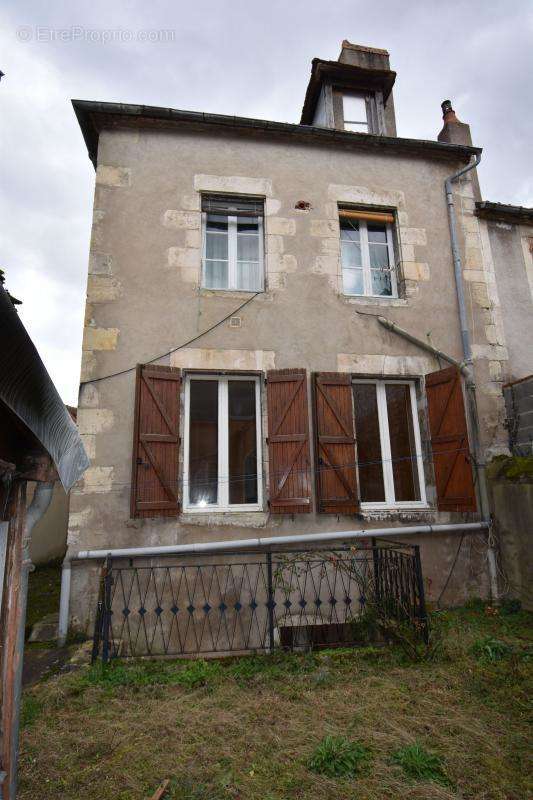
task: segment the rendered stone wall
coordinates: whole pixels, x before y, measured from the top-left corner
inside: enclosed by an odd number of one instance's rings
[[[157,362],[188,368],[255,370],[301,366],[309,371],[359,371],[363,374],[419,377],[445,365],[378,324],[371,314],[379,313],[460,360],[462,355],[443,180],[460,164],[366,151],[270,141],[163,131],[116,130],[101,134],[95,194],[81,378],[85,382],[119,372],[115,377],[83,385],[79,399],[79,425],[92,465],[72,493],[68,545],[71,556],[81,549],[142,546],[241,538],[263,531],[269,535],[390,525],[461,522],[469,515],[438,512],[432,503],[427,509],[362,513],[357,518],[315,514],[275,517],[267,511],[242,514],[183,514],[177,519],[131,519],[129,510],[135,374],[132,368],[197,336],[230,314],[240,317],[238,328],[228,322]],[[500,371],[507,356],[487,235],[475,216],[472,185],[467,181],[457,186],[469,314],[476,356],[483,441],[487,453],[506,448]],[[240,310],[249,293],[201,289],[201,191],[260,195],[265,198],[265,290]],[[337,203],[386,206],[395,209],[398,224],[400,297],[393,300],[343,296]],[[72,610],[77,626],[86,627],[95,599],[97,582],[95,565],[73,568]],[[437,587],[456,550],[454,535],[424,545],[428,579]],[[462,598],[468,581],[451,590],[450,600]],[[476,577],[476,591],[482,591],[484,578]],[[427,483],[432,487],[432,467],[428,462]],[[267,428],[263,402],[263,438]]]

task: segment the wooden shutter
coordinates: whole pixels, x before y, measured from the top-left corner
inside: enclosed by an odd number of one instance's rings
[[[138,365],[137,370],[131,490],[131,517],[174,517],[178,514],[179,425],[181,375],[180,369],[155,365]]]
[[[452,366],[425,376],[425,380],[432,448],[437,490],[438,509],[446,511],[475,511],[477,506],[473,480],[465,411],[460,372],[456,367]]]
[[[301,369],[270,370],[267,375],[268,444],[269,452],[270,506],[272,513],[307,513],[311,511],[311,485],[309,439],[309,423],[307,395],[306,371]]]
[[[318,512],[352,514],[359,510],[357,486],[355,435],[352,388],[350,375],[341,373],[316,373],[314,382],[316,449],[316,479]]]

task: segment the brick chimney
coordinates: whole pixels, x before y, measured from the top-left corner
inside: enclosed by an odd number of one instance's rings
[[[441,105],[443,116],[443,127],[438,136],[438,141],[454,144],[467,145],[472,146],[472,140],[469,125],[462,122],[458,119],[453,108],[450,100],[444,100]]]

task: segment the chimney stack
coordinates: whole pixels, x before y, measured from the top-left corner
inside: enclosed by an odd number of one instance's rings
[[[438,135],[438,141],[453,144],[472,146],[472,139],[469,125],[460,121],[457,117],[450,100],[444,100],[441,105],[443,116],[443,125],[442,129]],[[474,197],[477,201],[481,199],[481,194],[477,174],[477,170],[473,170],[469,175],[472,182],[474,193]]]
[[[466,145],[471,146],[472,142],[469,125],[461,122],[457,117],[453,108],[450,100],[444,100],[441,105],[443,116],[443,127],[438,136],[438,141],[454,144]]]

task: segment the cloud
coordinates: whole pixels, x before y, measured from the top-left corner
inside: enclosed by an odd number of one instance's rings
[[[457,0],[419,3],[390,2],[369,4],[366,0],[338,0],[334,5],[320,0],[226,0],[200,0],[193,4],[168,0],[75,4],[62,0],[47,4],[7,0],[0,19],[4,78],[0,86],[3,120],[0,198],[2,263],[11,291],[25,301],[20,313],[65,401],[76,403],[94,177],[70,102],[70,97],[151,104],[298,122],[312,57],[337,58],[342,39],[388,48],[398,75],[395,96],[399,135],[434,139],[441,125],[440,101],[451,98],[461,119],[471,124],[475,142],[485,148],[479,174],[485,199],[520,204],[533,204],[533,178],[524,171],[533,114],[524,78],[531,70],[533,15],[525,0],[512,3]],[[140,41],[139,31],[173,31],[173,41]],[[104,43],[104,32],[115,32],[115,40]]]

